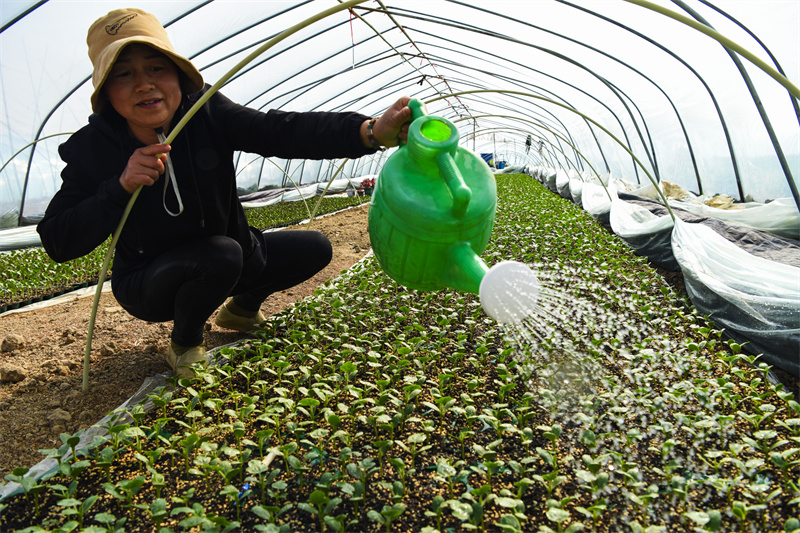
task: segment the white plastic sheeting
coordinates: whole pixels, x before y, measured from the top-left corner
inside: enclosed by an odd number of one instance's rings
[[[672,241],[673,251],[683,273],[686,287],[692,301],[701,313],[708,315],[718,328],[724,328],[729,335],[749,344],[748,351],[763,354],[764,361],[780,367],[794,375],[800,375],[800,268],[762,259],[744,251],[703,224],[690,224],[676,219]]]
[[[609,223],[614,232],[640,255],[645,256],[658,265],[669,270],[678,270],[678,265],[673,254],[671,241],[674,222],[669,215],[658,216],[643,206],[621,200],[617,196],[616,201],[611,203],[609,215]]]
[[[41,246],[41,239],[34,226],[21,226],[0,231],[0,251],[6,251],[37,246]]]

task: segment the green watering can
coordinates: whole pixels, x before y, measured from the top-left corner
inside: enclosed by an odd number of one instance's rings
[[[458,146],[459,134],[454,124],[445,118],[426,115],[422,102],[415,99],[408,103],[413,112],[407,143],[390,156],[383,167],[374,189],[369,212],[369,233],[373,250],[382,268],[392,279],[409,288],[426,291],[450,288],[477,294],[482,279],[489,268],[479,257],[489,240],[493,225],[497,199],[495,179],[486,162],[471,152]]]
[[[407,288],[426,291],[448,288],[480,295],[482,304],[489,315],[503,322],[516,322],[528,313],[518,304],[508,302],[507,292],[518,299],[519,286],[507,286],[519,282],[518,270],[529,278],[523,284],[531,287],[530,269],[521,263],[503,262],[490,269],[479,256],[489,241],[493,226],[497,202],[495,177],[485,161],[474,153],[459,146],[459,133],[454,124],[443,117],[427,115],[421,101],[414,99],[409,104],[412,114],[407,143],[389,157],[382,169],[373,191],[368,218],[372,249],[382,269],[394,280]],[[531,297],[520,303],[524,307],[531,306]],[[538,295],[538,281],[532,289]],[[511,314],[502,312],[511,305]]]

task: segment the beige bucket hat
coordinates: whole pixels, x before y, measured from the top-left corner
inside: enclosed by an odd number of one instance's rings
[[[96,114],[101,111],[105,103],[101,90],[112,66],[125,46],[132,43],[143,43],[165,54],[185,73],[188,79],[188,85],[183,89],[190,93],[200,91],[204,85],[202,75],[188,59],[176,53],[169,40],[165,29],[155,16],[142,10],[133,8],[114,10],[95,21],[89,29],[87,37],[88,53],[94,68],[92,78],[94,90],[91,96],[92,109]]]

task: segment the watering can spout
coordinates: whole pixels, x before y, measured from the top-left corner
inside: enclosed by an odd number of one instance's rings
[[[465,241],[454,243],[448,250],[448,259],[447,268],[443,275],[442,283],[446,286],[456,290],[478,294],[483,278],[489,270],[489,268],[473,249],[469,243]]]

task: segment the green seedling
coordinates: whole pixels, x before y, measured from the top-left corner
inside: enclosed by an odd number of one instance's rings
[[[416,472],[416,469],[407,469],[404,461],[400,458],[390,458],[389,462],[394,469],[396,474],[399,478],[399,480],[403,485],[405,487],[407,476],[412,475]]]
[[[157,499],[161,498],[161,494],[162,490],[166,487],[165,479],[164,475],[154,470],[150,469],[149,470],[151,473],[151,484],[156,493],[156,497]]]
[[[431,505],[430,510],[426,510],[424,514],[427,517],[435,517],[437,526],[435,531],[439,532],[442,531],[442,513],[447,506],[447,504],[444,499],[441,495],[436,495],[433,499]]]
[[[742,436],[743,441],[755,449],[761,452],[765,455],[769,456],[771,452],[784,445],[789,443],[789,441],[784,439],[775,440],[778,435],[777,431],[771,430],[760,430],[753,433],[753,438],[746,436]]]
[[[391,506],[384,505],[380,512],[373,510],[368,511],[367,516],[372,520],[384,525],[387,533],[391,533],[391,523],[399,517],[406,509],[406,505],[402,503],[396,503]]]
[[[270,464],[261,459],[252,459],[248,461],[246,472],[250,475],[244,480],[257,486],[261,502],[264,503],[267,495],[267,486],[273,481],[280,471],[277,469],[270,470]]]
[[[11,474],[7,474],[4,478],[8,481],[17,483],[21,486],[26,497],[29,501],[33,498],[34,510],[34,514],[38,516],[39,512],[39,495],[45,491],[46,487],[45,485],[40,483],[33,477],[27,477],[26,475],[29,471],[29,469],[25,467],[18,467],[13,470]]]
[[[511,533],[523,533],[522,525],[519,520],[515,515],[511,514],[505,514],[501,516],[499,523],[498,521],[493,524],[503,531]]]
[[[389,451],[394,443],[392,440],[379,440],[372,443],[377,451],[379,464],[380,464],[379,472],[379,476],[382,477],[384,476],[385,467],[385,463],[384,459],[386,455]]]
[[[428,437],[423,433],[414,433],[408,437],[407,441],[410,445],[411,461],[412,466],[416,464],[416,458],[418,453],[425,451],[432,447],[428,445],[424,446],[420,446]],[[405,449],[410,450],[399,440],[398,444]]]
[[[771,452],[770,455],[771,462],[781,469],[781,470],[784,483],[788,483],[789,479],[789,471],[794,468],[800,465],[800,459],[794,459],[792,458],[800,453],[800,448],[792,448],[779,452]]]
[[[119,519],[111,513],[104,512],[102,513],[98,513],[92,517],[94,521],[105,525],[105,531],[109,533],[125,533],[125,524],[127,521],[127,517],[123,517]]]
[[[555,470],[546,475],[540,475],[536,474],[531,476],[533,480],[542,484],[547,491],[549,497],[551,497],[556,488],[567,480],[566,476],[559,475],[557,470]]]
[[[588,508],[577,506],[575,509],[586,516],[592,519],[593,528],[596,532],[603,514],[608,508],[606,500],[601,498],[594,503],[595,504]]]
[[[474,436],[475,432],[470,430],[460,430],[457,438],[460,444],[461,460],[466,460],[466,444],[468,440]]]
[[[318,519],[321,533],[325,532],[326,526],[325,516],[330,516],[335,508],[342,502],[341,498],[329,498],[326,493],[321,490],[315,490],[310,495],[307,502],[298,503],[298,508],[307,512]]]
[[[707,512],[703,511],[693,511],[683,514],[703,529],[701,531],[715,532],[720,531],[722,519],[722,516],[720,512],[716,510],[711,510]]]
[[[269,496],[279,503],[283,500],[287,498],[288,494],[287,495],[288,484],[283,480],[279,480],[273,482],[267,492]]]
[[[563,527],[563,523],[569,521],[571,517],[570,513],[563,509],[556,507],[550,507],[546,513],[546,518],[557,525],[557,529],[556,530],[544,525],[540,526],[540,532],[545,533],[575,533],[583,529],[583,524],[579,522],[573,522],[565,528]]]
[[[354,483],[344,483],[340,485],[340,488],[344,494],[348,495],[349,501],[353,504],[355,513],[358,514],[359,505],[364,501],[365,490],[363,482],[359,481],[355,481]]]
[[[253,493],[248,482],[240,489],[232,485],[227,485],[218,493],[222,496],[224,496],[231,501],[236,509],[236,514],[237,522],[241,517],[241,509],[243,501]]]
[[[369,481],[370,477],[379,471],[375,466],[374,461],[371,457],[367,457],[355,464],[356,463],[348,463],[346,469],[348,474],[362,483],[363,491],[365,495],[368,493]]]
[[[437,481],[444,482],[448,487],[450,498],[455,498],[454,485],[455,487],[457,473],[456,469],[450,465],[448,460],[444,458],[439,458],[437,465],[437,473],[434,477]]]
[[[100,496],[97,495],[93,495],[83,501],[73,498],[62,499],[56,502],[56,505],[65,509],[61,511],[61,514],[67,517],[76,517],[78,528],[83,528],[83,520],[90,507],[92,507]]]
[[[288,524],[281,524],[279,527],[275,522],[282,512],[286,510],[280,510],[276,507],[267,507],[260,505],[254,505],[251,510],[253,514],[262,519],[268,521],[267,525],[262,524],[258,524],[255,526],[256,530],[265,533],[291,533],[291,526]]]
[[[129,510],[133,508],[133,499],[145,483],[145,479],[142,475],[130,480],[123,480],[116,484],[108,483],[104,483],[103,486],[104,490],[119,501],[125,501],[125,507]]]
[[[190,508],[189,506],[173,508],[169,516],[186,515],[186,517],[177,523],[183,528],[193,528],[197,527],[204,531],[216,530],[217,531],[231,531],[237,524],[229,521],[224,516],[209,514],[200,503],[194,503]]]
[[[330,515],[326,515],[324,519],[325,521],[325,525],[332,530],[338,533],[346,533],[349,527],[358,524],[358,520],[354,519],[350,519],[347,515],[343,514],[334,516]]]
[[[434,402],[430,402],[426,401],[422,402],[425,406],[429,407],[432,411],[438,414],[440,419],[440,423],[442,423],[446,414],[450,409],[456,402],[456,400],[449,396],[439,396],[441,397],[435,398]]]
[[[471,525],[484,530],[485,525],[484,523],[487,506],[492,502],[496,501],[497,496],[492,491],[491,487],[487,484],[470,490],[463,496],[471,501],[468,519]]]
[[[167,518],[167,501],[164,499],[159,497],[153,500],[149,506],[142,506],[152,521],[156,529],[158,529],[162,521]]]
[[[578,479],[584,483],[580,486],[591,491],[594,498],[595,496],[607,486],[609,479],[608,473],[600,472],[595,474],[590,471],[578,470],[575,473]]]

